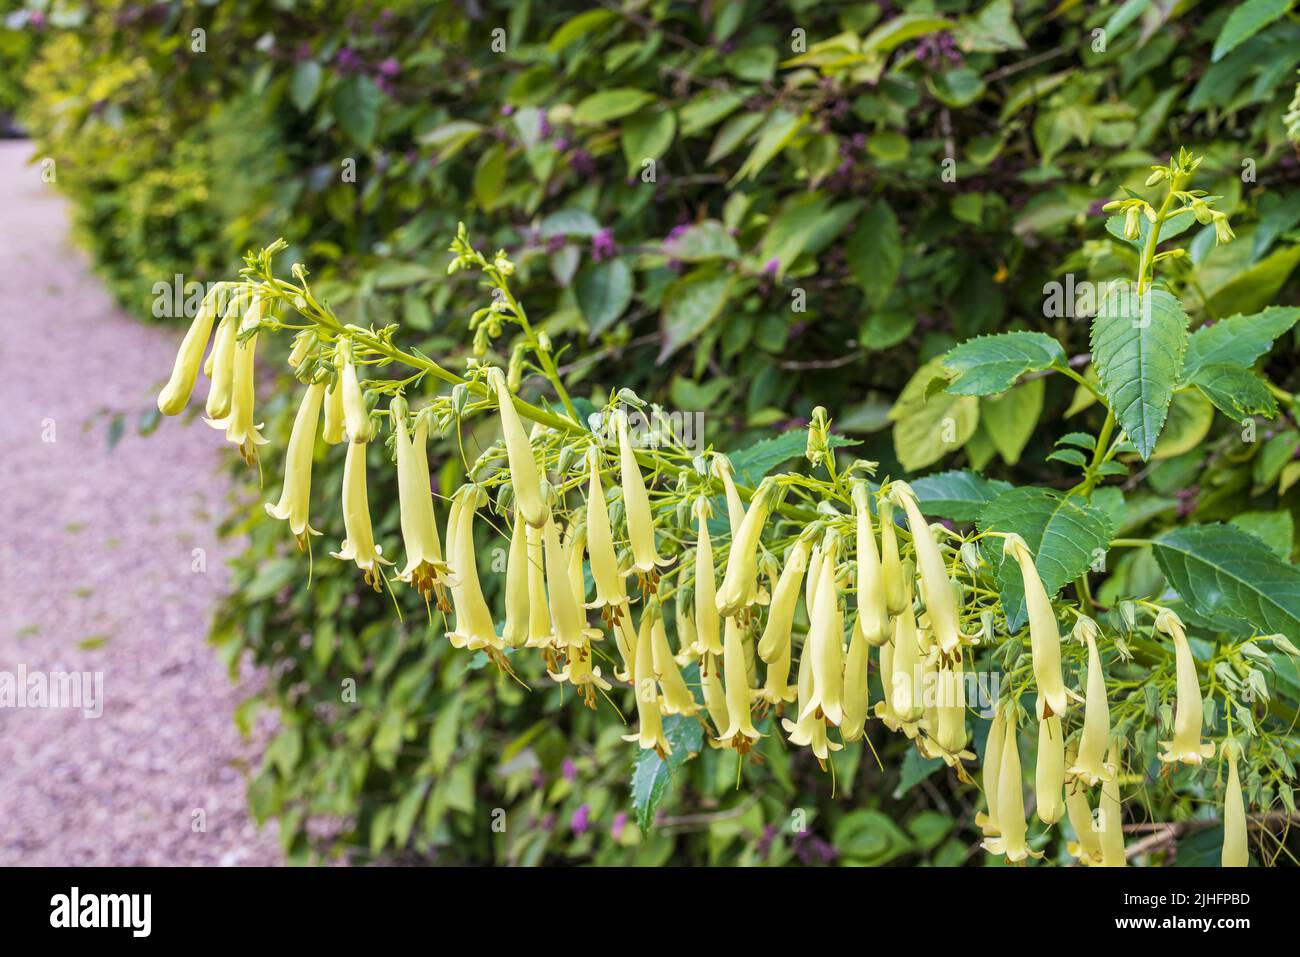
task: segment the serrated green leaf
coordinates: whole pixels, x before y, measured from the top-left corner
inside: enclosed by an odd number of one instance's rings
[[[998,495],[1013,488],[1010,483],[1000,480],[987,478],[975,472],[967,470],[950,470],[914,479],[910,484],[925,513],[957,521],[974,521],[984,506]]]
[[[1106,295],[1092,326],[1092,352],[1103,390],[1119,423],[1144,460],[1150,458],[1166,418],[1187,345],[1187,316],[1177,298],[1162,289],[1151,290],[1140,297],[1129,287],[1124,291],[1113,291]]]
[[[905,469],[912,471],[926,467],[959,448],[973,435],[979,420],[979,400],[972,396],[956,396],[941,390],[931,394],[930,387],[937,379],[946,379],[941,355],[922,366],[909,381],[890,412],[890,418],[894,423],[893,438],[896,455]]]
[[[977,525],[981,531],[1015,532],[1023,538],[1034,556],[1035,564],[1048,595],[1054,597],[1062,587],[1086,572],[1097,558],[1105,554],[1113,534],[1113,523],[1106,512],[1075,497],[1067,497],[1056,491],[1035,487],[1015,488],[998,496],[981,510]],[[1009,629],[1018,630],[1026,620],[1023,583],[1018,565],[1014,560],[1003,560],[1003,540],[991,537],[985,540],[986,554],[996,571]]]
[[[1238,422],[1254,416],[1273,418],[1277,413],[1277,402],[1264,379],[1251,370],[1235,365],[1217,363],[1201,366],[1191,381],[1210,402],[1226,415]]]
[[[1154,541],[1155,556],[1168,582],[1196,614],[1212,619],[1224,616],[1239,619],[1266,633],[1281,633],[1293,640],[1300,639],[1300,570],[1278,557],[1264,542],[1233,525],[1209,524],[1173,529]]]
[[[1202,367],[1214,364],[1226,364],[1250,368],[1258,358],[1268,352],[1275,340],[1291,329],[1300,318],[1300,308],[1275,306],[1251,315],[1236,315],[1196,330],[1189,339],[1181,377],[1184,382],[1191,381]]]
[[[1273,511],[1259,511],[1245,512],[1233,517],[1231,523],[1260,539],[1280,558],[1289,561],[1294,537],[1294,521],[1290,511],[1281,509]]]
[[[1157,460],[1176,457],[1198,446],[1206,436],[1213,423],[1213,406],[1203,395],[1194,390],[1175,393],[1165,424],[1151,458]]]
[[[697,718],[672,715],[663,719],[664,733],[672,750],[666,762],[654,750],[644,749],[637,756],[631,782],[632,801],[638,825],[645,832],[653,826],[655,812],[666,795],[671,784],[672,775],[691,755],[700,751],[703,746],[703,728]]]
[[[1024,374],[1045,369],[1055,364],[1064,365],[1066,358],[1063,348],[1055,338],[1039,332],[1014,331],[971,339],[952,349],[944,356],[943,365],[958,375],[946,388],[952,394],[984,396],[1006,391]]]

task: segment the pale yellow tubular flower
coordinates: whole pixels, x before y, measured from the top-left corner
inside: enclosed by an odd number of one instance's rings
[[[587,627],[581,604],[575,595],[566,559],[566,554],[553,520],[549,518],[542,530],[545,562],[546,589],[552,627],[552,643],[562,649],[576,649],[579,653],[586,654],[589,641],[600,633]]]
[[[706,653],[700,659],[701,687],[706,709],[715,732],[712,736],[705,735],[711,746],[715,748],[723,747],[718,738],[722,731],[726,730],[730,722],[722,673],[724,665],[718,656]]]
[[[346,455],[342,498],[345,536],[339,552],[332,553],[333,557],[346,561],[354,561],[365,574],[365,579],[376,591],[380,590],[381,573],[379,565],[392,563],[382,557],[382,547],[375,542],[368,505],[366,477],[366,463],[367,443],[350,443]]]
[[[789,740],[792,744],[809,747],[824,768],[830,752],[841,750],[844,746],[829,739],[824,719],[812,714],[797,720],[782,719],[783,728],[787,731]],[[813,685],[812,661],[806,642],[801,654],[798,676],[798,702],[795,713],[802,714],[812,693]]]
[[[976,813],[975,822],[986,837],[994,837],[1000,834],[997,818],[998,800],[997,796],[1001,765],[1005,743],[1006,722],[1001,708],[997,708],[991,721],[985,745],[981,781],[988,813]]]
[[[583,511],[579,510],[571,516],[563,542],[563,546],[567,569],[573,592],[580,611],[585,611],[585,581],[583,557],[586,546],[586,533],[585,524],[581,524]]]
[[[722,584],[716,595],[717,612],[724,617],[735,616],[753,603],[757,595],[758,568],[757,563],[760,538],[775,500],[777,485],[773,479],[765,479],[760,484],[740,525],[732,540]]]
[[[964,666],[963,655],[960,650],[949,659],[938,658],[938,685],[939,693],[936,738],[937,743],[944,753],[942,758],[951,766],[955,766],[959,759],[972,759],[976,756],[965,748],[969,740],[965,719],[966,709]]]
[[[1076,761],[1068,767],[1068,773],[1091,787],[1111,778],[1116,770],[1105,763],[1105,752],[1110,735],[1109,712],[1104,675],[1096,642],[1098,627],[1091,618],[1081,617],[1075,626],[1074,635],[1085,641],[1088,648],[1088,664],[1086,680],[1084,723]]]
[[[1173,612],[1163,608],[1157,615],[1155,621],[1156,628],[1172,638],[1175,646],[1176,698],[1173,740],[1159,742],[1164,751],[1159,754],[1160,761],[1168,763],[1179,762],[1196,766],[1215,754],[1214,742],[1201,740],[1203,717],[1203,703],[1196,672],[1195,661],[1181,621]]]
[[[878,499],[878,516],[880,521],[881,549],[881,574],[884,585],[887,610],[890,616],[900,614],[911,602],[898,549],[896,527],[892,515],[892,506],[887,496]]]
[[[1060,718],[1054,715],[1039,721],[1037,756],[1035,774],[1036,814],[1042,822],[1050,825],[1060,820],[1065,812],[1063,797],[1065,762],[1063,734]]]
[[[653,649],[651,640],[637,640],[635,652],[634,685],[639,723],[638,731],[623,736],[623,740],[636,741],[642,749],[654,749],[665,761],[672,750],[663,730],[656,675],[653,662]]]
[[[789,661],[790,656],[792,626],[800,591],[800,585],[808,565],[809,541],[801,539],[792,546],[773,592],[766,624],[758,645],[758,655],[765,662],[770,663],[782,657]]]
[[[255,388],[255,376],[254,361],[258,336],[255,332],[243,342],[236,342],[234,349],[230,407],[227,415],[220,419],[206,419],[207,423],[215,429],[224,430],[227,441],[238,446],[241,456],[247,464],[251,464],[256,461],[256,446],[267,444],[268,440],[261,435],[260,430],[262,426],[254,421]]]
[[[694,647],[696,638],[696,629],[693,619],[690,614],[681,603],[677,603],[675,608],[674,615],[678,649],[674,657],[679,666],[684,666],[697,657]]]
[[[346,438],[345,414],[343,399],[342,379],[340,375],[331,386],[327,387],[324,403],[324,419],[323,438],[328,444],[335,445],[342,443]]]
[[[949,579],[947,567],[932,530],[920,510],[913,491],[905,482],[895,482],[890,485],[891,494],[903,507],[907,514],[915,552],[922,596],[934,635],[943,655],[951,655],[960,644],[959,619],[956,598]]]
[[[812,653],[813,692],[799,716],[804,717],[819,713],[831,724],[839,726],[843,719],[843,687],[844,671],[843,638],[843,615],[839,604],[836,576],[836,564],[838,556],[838,540],[832,535],[825,544],[819,582],[810,624],[807,653]]]
[[[1027,824],[1025,814],[1017,731],[1014,718],[1008,718],[1006,725],[997,792],[998,807],[997,816],[999,835],[985,839],[983,846],[992,853],[1005,855],[1011,863],[1020,863],[1028,857],[1041,858],[1043,853],[1032,850],[1027,843]]]
[[[880,556],[878,552],[871,516],[869,488],[865,482],[857,482],[853,487],[852,498],[856,515],[857,607],[858,627],[869,645],[878,647],[888,643],[891,637],[884,579]]]
[[[921,671],[921,649],[914,611],[910,604],[894,617],[894,645],[892,657],[893,672],[890,678],[889,690],[893,710],[899,720],[905,724],[919,721],[925,713],[922,692],[918,679]]]
[[[566,661],[562,674],[558,675],[552,674],[552,678],[558,681],[566,681],[572,684],[581,697],[585,705],[594,710],[597,706],[596,697],[597,691],[609,691],[612,686],[602,676],[601,668],[594,665],[590,654],[583,655],[571,653],[566,656]]]
[[[652,663],[663,693],[660,706],[665,714],[693,715],[700,709],[687,685],[671,652],[661,608],[656,605],[642,613],[642,626],[644,630],[646,617],[650,618],[648,637],[652,650]]]
[[[586,607],[601,609],[607,620],[612,620],[626,601],[626,594],[618,568],[617,558],[599,468],[599,453],[593,450],[589,457],[589,482],[587,498],[587,547],[591,572],[595,587],[595,600]]]
[[[1006,537],[1004,549],[1010,551],[1018,563],[1022,576],[1030,629],[1032,662],[1037,692],[1037,713],[1040,720],[1049,715],[1063,716],[1066,712],[1068,701],[1062,675],[1059,631],[1054,610],[1037,570],[1033,556],[1024,540],[1019,535],[1011,534]]]
[[[842,739],[846,742],[853,742],[861,739],[864,733],[866,719],[870,709],[868,675],[870,646],[861,630],[860,619],[855,620],[845,664],[843,683],[843,718],[840,729]]]
[[[231,407],[236,339],[240,328],[240,313],[247,298],[241,294],[233,297],[227,306],[218,325],[208,361],[211,367],[205,366],[211,381],[205,405],[206,418],[214,420],[221,419],[228,415]]]
[[[821,579],[821,569],[823,562],[823,553],[820,543],[813,547],[809,561],[804,587],[804,596],[806,613],[811,622],[816,595]]]
[[[1079,779],[1066,784],[1065,801],[1068,818],[1076,839],[1067,843],[1068,852],[1083,866],[1099,866],[1102,860],[1101,847],[1088,796],[1088,789]],[[1078,756],[1067,752],[1067,764]]]
[[[901,729],[903,722],[901,718],[893,708],[893,696],[891,692],[891,684],[893,673],[893,655],[894,651],[892,642],[881,646],[878,650],[878,666],[883,692],[881,701],[877,702],[873,710],[876,717],[880,719],[890,731],[896,732]]]
[[[728,717],[728,726],[718,736],[719,741],[743,754],[750,750],[754,741],[763,736],[753,727],[751,711],[751,690],[745,656],[743,629],[734,618],[728,618],[725,625],[724,652],[724,673],[725,695]]]
[[[348,438],[353,443],[369,441],[374,431],[359,382],[356,366],[353,360],[350,343],[345,339],[339,341],[338,354],[341,361],[340,380],[345,426]]]
[[[717,607],[715,574],[712,545],[708,528],[708,507],[705,499],[699,499],[695,507],[697,522],[697,545],[695,553],[695,567],[694,604],[696,629],[695,650],[697,654],[722,655],[723,651],[721,622]]]
[[[445,597],[445,588],[451,581],[450,569],[444,558],[435,518],[427,454],[427,419],[419,416],[414,432],[408,435],[404,401],[395,398],[393,405],[400,513],[400,519],[406,562],[398,578],[414,587],[428,603],[436,597],[438,609],[445,611],[450,610]]]
[[[527,585],[529,609],[528,626],[528,638],[524,646],[531,648],[544,648],[550,646],[552,639],[552,626],[544,574],[544,550],[542,540],[542,530],[522,522],[525,526],[525,537],[527,545]]]
[[[1245,809],[1238,768],[1239,746],[1234,742],[1225,746],[1224,750],[1228,765],[1228,775],[1224,798],[1223,821],[1224,834],[1221,858],[1221,867],[1249,867],[1248,833]]]
[[[294,344],[287,361],[289,366],[294,369],[298,369],[302,364],[318,341],[316,334],[305,329],[295,337]]]
[[[1108,756],[1108,762],[1116,768],[1116,774],[1109,780],[1102,783],[1100,800],[1098,809],[1099,831],[1098,841],[1101,853],[1101,866],[1110,867],[1123,867],[1127,865],[1122,826],[1122,812],[1119,787],[1119,756],[1113,744]]]
[[[631,683],[635,670],[635,653],[637,636],[631,620],[630,604],[625,600],[614,620],[612,631],[616,646],[622,661],[622,669],[615,668],[614,675],[617,681]]]
[[[529,560],[526,529],[528,525],[516,514],[512,531],[507,563],[505,589],[505,606],[506,616],[503,628],[503,639],[511,648],[523,647],[528,641],[530,616],[528,578],[529,571],[528,566]]]
[[[758,698],[770,704],[781,704],[794,701],[797,694],[797,685],[788,684],[792,662],[792,645],[788,640],[772,660],[767,663],[764,685],[758,692]]]
[[[630,544],[633,556],[633,565],[623,575],[636,573],[653,583],[659,566],[669,563],[657,555],[653,519],[646,487],[631,441],[626,413],[620,409],[613,413],[620,449],[620,477]]]
[[[734,481],[732,466],[729,459],[719,453],[713,457],[711,468],[714,474],[718,475],[723,484],[731,536],[733,541],[739,536],[741,527],[746,511]]]
[[[277,519],[287,521],[291,532],[302,548],[306,535],[320,535],[309,523],[311,472],[317,427],[325,387],[321,382],[308,385],[295,418],[286,453],[284,481],[278,504],[265,503],[266,513]]]
[[[454,647],[472,650],[488,649],[499,652],[504,646],[504,641],[496,633],[491,611],[482,592],[478,572],[473,526],[477,512],[479,491],[475,486],[466,484],[454,496],[460,508],[453,508],[452,516],[455,522],[455,532],[448,534],[451,570],[456,583],[452,585],[453,602],[456,613],[455,628],[447,637]],[[349,455],[357,443],[349,443]]]
[[[193,391],[200,367],[203,363],[203,354],[217,314],[220,300],[227,287],[227,283],[216,283],[201,302],[179,348],[169,380],[157,397],[157,406],[162,415],[175,416],[185,408]]]
[[[498,369],[490,369],[488,375],[495,392],[516,504],[527,524],[540,528],[545,526],[551,511],[543,499],[538,470],[531,443],[516,409],[504,373]]]

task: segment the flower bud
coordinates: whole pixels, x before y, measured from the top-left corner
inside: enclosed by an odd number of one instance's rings
[[[205,295],[179,348],[169,380],[158,396],[157,405],[162,414],[171,416],[177,414],[185,408],[192,393],[203,358],[203,353],[218,311],[219,299],[228,284],[218,283]]]
[[[1173,741],[1158,742],[1166,750],[1159,755],[1160,761],[1168,763],[1179,762],[1196,766],[1214,755],[1215,743],[1201,740],[1203,717],[1203,704],[1194,659],[1181,620],[1171,611],[1163,608],[1155,617],[1155,628],[1173,638],[1175,648],[1176,699]]]
[[[1074,635],[1085,641],[1088,647],[1088,665],[1086,681],[1084,724],[1076,760],[1067,771],[1090,787],[1110,778],[1114,773],[1114,768],[1104,764],[1105,751],[1110,737],[1109,712],[1104,675],[1096,642],[1098,627],[1090,618],[1081,617],[1075,626]]]
[[[807,643],[803,654],[811,656],[813,681],[812,692],[800,713],[801,718],[819,714],[830,724],[838,726],[843,721],[843,707],[842,702],[844,669],[843,654],[843,621],[838,599],[836,576],[836,565],[838,554],[838,541],[832,533],[826,541]]]
[[[1054,715],[1039,721],[1037,759],[1035,771],[1035,787],[1037,816],[1044,824],[1054,824],[1066,813],[1062,797],[1065,767],[1064,741],[1060,718]]]
[[[696,654],[723,655],[723,648],[720,619],[717,607],[715,576],[711,541],[708,529],[708,503],[702,499],[696,503],[697,531],[697,545],[695,553],[695,583],[694,587],[696,636],[695,645]]]
[[[504,377],[498,368],[489,371],[489,379],[495,390],[514,492],[520,513],[528,524],[537,527],[544,527],[550,516],[550,510],[544,502],[541,493],[539,476],[530,441],[515,408]]]
[[[733,617],[753,602],[757,593],[757,561],[760,538],[774,501],[776,486],[773,480],[765,478],[760,485],[732,540],[723,581],[716,595],[717,612],[724,617]]]
[[[1234,741],[1224,748],[1229,768],[1224,800],[1223,819],[1224,835],[1221,860],[1222,867],[1248,867],[1249,860],[1247,822],[1238,768],[1239,746]]]
[[[949,580],[947,568],[930,527],[922,515],[910,487],[900,481],[891,484],[891,495],[902,504],[907,514],[920,577],[921,593],[935,638],[943,655],[951,655],[960,643],[957,602]]]

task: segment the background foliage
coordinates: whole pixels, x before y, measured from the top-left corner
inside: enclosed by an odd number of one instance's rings
[[[466,348],[465,320],[483,296],[466,274],[445,275],[445,245],[462,219],[480,248],[506,247],[520,268],[512,287],[557,344],[573,392],[599,395],[624,384],[675,409],[703,411],[716,446],[732,451],[799,424],[821,403],[885,475],[967,466],[995,479],[1068,487],[1072,457],[1046,461],[1058,438],[1099,416],[1059,375],[998,394],[926,396],[940,356],[970,336],[1019,329],[1050,333],[1077,355],[1089,351],[1089,324],[1068,283],[1133,275],[1137,256],[1099,209],[1181,144],[1207,157],[1197,180],[1231,216],[1239,241],[1215,248],[1212,230],[1187,222],[1190,257],[1173,282],[1195,325],[1295,299],[1300,189],[1292,105],[1300,26],[1284,4],[956,2],[910,3],[387,4],[239,1],[10,5],[0,49],[22,51],[23,117],[74,203],[79,228],[116,297],[151,317],[157,282],[227,278],[246,248],[282,234],[345,322],[401,323],[453,367]],[[310,586],[275,522],[244,508],[230,527],[250,537],[214,637],[234,667],[245,650],[270,670],[264,704],[278,709],[283,726],[249,792],[258,816],[278,816],[290,853],[506,861],[861,863],[974,861],[973,790],[891,742],[881,769],[858,748],[838,755],[835,782],[781,750],[737,791],[734,759],[709,751],[679,770],[639,767],[633,787],[666,790],[661,827],[643,831],[627,792],[632,749],[555,687],[526,692],[426,636],[422,609],[408,608],[404,625],[340,563],[316,561]],[[1154,461],[1102,502],[1120,534],[1153,534],[1175,522],[1229,519],[1291,558],[1300,433],[1288,398],[1254,444],[1196,388],[1179,392]],[[1150,548],[1127,551],[1100,585],[1098,600],[1163,591],[1170,559]],[[1287,397],[1298,386],[1293,333],[1285,330],[1264,369]],[[1188,800],[1156,787],[1141,813],[1162,821],[1195,813]],[[396,540],[396,494],[380,485],[371,492],[378,536]],[[341,456],[318,462],[315,495],[334,500],[342,482]],[[285,391],[264,408],[281,447],[293,413]],[[440,488],[456,487],[460,460],[445,456]],[[486,826],[494,807],[510,809],[508,835]],[[806,811],[808,832],[790,833],[791,808]],[[357,679],[357,705],[339,703],[346,679]],[[934,425],[947,414],[959,425],[951,442]],[[4,74],[0,110],[17,97]],[[974,520],[970,503],[949,517]]]

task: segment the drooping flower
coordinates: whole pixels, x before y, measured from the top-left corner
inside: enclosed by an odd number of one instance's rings
[[[708,526],[709,511],[707,501],[702,498],[697,501],[695,508],[697,523],[697,546],[695,552],[695,621],[696,627],[695,650],[697,654],[722,655],[723,651],[720,616],[717,607],[715,574],[711,541]]]
[[[1006,724],[996,797],[998,802],[997,819],[998,835],[983,840],[983,848],[995,854],[1004,854],[1010,862],[1019,863],[1028,857],[1041,858],[1043,853],[1031,850],[1026,841],[1027,830],[1016,725],[1014,717],[1009,715]]]
[[[898,614],[911,603],[897,544],[896,526],[893,519],[891,503],[887,497],[882,497],[878,503],[878,513],[881,529],[881,574],[885,589],[886,609],[891,616]]]
[[[1109,712],[1104,675],[1096,642],[1099,631],[1095,621],[1081,616],[1074,629],[1074,635],[1085,641],[1088,648],[1088,660],[1083,731],[1079,742],[1077,760],[1068,767],[1068,772],[1091,787],[1112,777],[1115,769],[1105,764],[1105,752],[1110,735]]]
[[[905,724],[916,722],[922,718],[924,711],[922,692],[917,678],[920,671],[921,649],[913,607],[909,603],[894,619],[892,663],[893,668],[889,689],[893,711],[899,720]]]
[[[614,619],[613,636],[623,664],[622,671],[616,669],[614,673],[616,679],[622,682],[632,683],[635,670],[635,659],[637,639],[636,630],[632,627],[630,604],[626,599]]]
[[[804,582],[804,591],[805,609],[808,618],[811,622],[817,591],[820,585],[823,556],[821,544],[814,544],[809,560],[807,573]]]
[[[552,625],[545,583],[544,566],[544,552],[541,529],[523,523],[525,527],[524,531],[527,547],[527,585],[529,614],[528,619],[528,636],[525,646],[531,648],[544,648],[550,645],[552,638]]]
[[[735,618],[728,618],[725,625],[724,652],[724,672],[725,694],[729,725],[718,736],[719,741],[743,754],[750,750],[754,741],[763,736],[753,727],[751,711],[751,691],[743,641],[743,629]]]
[[[567,562],[566,552],[561,544],[553,519],[548,518],[542,530],[545,561],[546,589],[552,626],[552,643],[561,648],[576,650],[580,655],[589,653],[587,647],[590,641],[600,636],[600,632],[587,626],[582,603],[575,593]]]
[[[260,434],[261,424],[254,422],[255,386],[254,363],[258,334],[254,332],[242,341],[234,340],[231,370],[229,411],[222,418],[206,418],[207,423],[214,428],[225,431],[226,439],[238,446],[241,456],[246,463],[251,464],[256,461],[256,447],[269,441]],[[255,329],[261,318],[261,300],[257,299],[240,326],[241,331]]]
[[[987,814],[976,813],[975,824],[980,827],[986,837],[996,836],[1001,832],[997,822],[998,800],[997,795],[1002,758],[1005,745],[1006,722],[1001,708],[997,708],[991,721],[985,745],[981,782],[987,807]]]
[[[723,484],[731,536],[734,541],[738,536],[746,511],[735,484],[733,474],[733,468],[730,461],[724,454],[714,454],[711,464],[711,471],[719,477]]]
[[[637,640],[635,652],[634,685],[639,723],[637,732],[623,736],[623,740],[636,741],[642,749],[654,749],[665,761],[672,750],[663,730],[656,675],[653,662],[652,642]]]
[[[235,346],[240,327],[240,316],[246,297],[234,296],[228,304],[217,327],[211,351],[204,367],[211,381],[205,405],[206,418],[214,420],[224,418],[230,411],[234,373]]]
[[[337,353],[341,363],[340,374],[340,384],[346,430],[349,440],[354,443],[369,441],[373,434],[373,428],[360,385],[355,364],[353,360],[349,341],[343,338],[338,345]]]
[[[587,499],[587,545],[591,572],[595,587],[595,600],[588,604],[588,608],[600,608],[607,621],[612,619],[626,601],[626,594],[619,571],[599,468],[599,453],[593,449],[589,457],[589,481]]]
[[[662,691],[661,707],[665,714],[694,715],[698,710],[698,706],[684,680],[670,650],[662,610],[657,601],[652,601],[642,614],[638,643],[648,640],[652,650],[652,663]]]
[[[375,543],[368,505],[366,477],[366,463],[367,443],[350,443],[346,455],[342,498],[344,518],[345,537],[339,552],[332,553],[333,557],[346,561],[353,561],[365,572],[365,581],[379,591],[381,576],[379,564],[393,564],[382,557],[382,547]]]
[[[1172,638],[1175,646],[1176,698],[1173,740],[1159,742],[1164,751],[1159,755],[1160,761],[1168,763],[1179,762],[1196,766],[1214,755],[1215,747],[1213,742],[1201,740],[1203,717],[1203,704],[1194,659],[1181,620],[1171,611],[1163,609],[1156,615],[1155,627]]]
[[[324,403],[324,424],[322,437],[328,444],[335,445],[342,443],[346,438],[345,412],[344,410],[342,380],[340,375],[334,383],[327,387]]]
[[[946,659],[939,655],[933,655],[938,671],[937,694],[937,726],[934,730],[936,742],[942,751],[942,757],[949,766],[958,767],[961,760],[975,759],[974,753],[966,750],[969,737],[965,722],[966,706],[963,652],[959,649],[954,655]]]
[[[883,691],[882,700],[876,704],[873,710],[876,717],[880,719],[891,732],[898,732],[904,723],[893,707],[893,697],[891,686],[894,673],[893,668],[893,659],[894,647],[892,642],[882,645],[878,650],[878,666]]]
[[[516,504],[525,521],[535,527],[544,527],[551,514],[542,496],[539,475],[531,443],[516,409],[504,373],[498,369],[490,369],[489,379],[495,391]]]
[[[868,674],[870,645],[864,636],[859,617],[854,624],[845,663],[843,682],[843,717],[840,727],[841,737],[846,742],[853,742],[861,739],[864,733],[866,718],[870,707]]]
[[[1243,795],[1238,769],[1239,747],[1234,741],[1224,747],[1224,755],[1228,763],[1228,775],[1224,798],[1223,821],[1224,836],[1220,864],[1224,867],[1245,867],[1249,866],[1248,834]]]
[[[397,463],[400,517],[406,560],[406,565],[398,575],[399,579],[412,585],[428,601],[436,595],[438,609],[445,611],[451,610],[445,596],[445,587],[450,581],[450,570],[444,559],[435,519],[427,455],[427,420],[422,416],[418,418],[414,433],[408,437],[405,402],[397,397],[392,403]]]
[[[1098,839],[1101,853],[1101,866],[1110,867],[1123,867],[1127,865],[1122,826],[1122,810],[1120,799],[1118,772],[1120,764],[1116,747],[1113,743],[1107,761],[1118,770],[1110,779],[1102,783],[1100,800],[1098,810],[1099,835]]]
[[[528,525],[519,517],[515,518],[507,560],[504,606],[506,613],[502,634],[505,642],[513,648],[523,647],[528,642],[530,614],[528,581],[529,571],[529,559],[526,529]]]
[[[669,563],[657,555],[654,525],[647,491],[631,441],[627,414],[620,408],[613,413],[620,449],[620,479],[633,563],[624,575],[636,573],[651,587],[657,579],[659,566]]]
[[[612,686],[602,676],[601,668],[594,665],[590,654],[579,654],[570,649],[562,673],[551,673],[553,680],[572,684],[581,697],[585,706],[594,710],[597,706],[596,697],[597,691],[610,691]]]
[[[1004,550],[1009,551],[1019,564],[1024,585],[1025,600],[1029,621],[1033,670],[1037,687],[1037,711],[1039,719],[1052,715],[1064,716],[1068,701],[1062,675],[1060,651],[1060,635],[1052,604],[1039,576],[1032,553],[1019,535],[1011,534],[1005,538]]]
[[[467,483],[455,495],[448,521],[447,548],[454,582],[451,586],[455,628],[446,635],[454,647],[472,650],[487,650],[489,655],[504,648],[504,641],[496,632],[490,609],[483,594],[478,574],[476,547],[472,528],[478,509],[479,488]],[[350,442],[349,455],[356,444]]]
[[[872,525],[869,488],[865,482],[856,482],[851,493],[856,515],[857,601],[857,615],[858,627],[868,645],[881,646],[890,640],[889,620],[883,571]]]
[[[1083,866],[1096,866],[1101,864],[1102,856],[1098,833],[1097,823],[1094,819],[1088,796],[1088,789],[1081,780],[1077,779],[1067,783],[1065,790],[1065,801],[1068,818],[1076,839],[1067,843],[1068,852]],[[1067,764],[1074,762],[1078,756],[1067,751]]]
[[[1039,721],[1037,756],[1035,775],[1036,813],[1044,824],[1054,824],[1066,813],[1062,797],[1064,783],[1065,761],[1063,733],[1059,717],[1053,715]]]
[[[158,408],[163,415],[175,416],[185,408],[193,391],[210,333],[219,309],[219,303],[227,287],[228,283],[216,283],[204,297],[179,348],[169,380],[159,394],[157,401]]]
[[[800,716],[797,720],[782,718],[782,726],[787,731],[789,740],[792,744],[810,747],[823,769],[831,751],[841,750],[843,745],[829,739],[824,718],[808,711],[806,705],[813,691],[813,668],[809,645],[806,641],[800,657],[798,676],[798,700],[796,713]]]
[[[740,525],[732,540],[722,584],[716,595],[717,612],[724,617],[736,616],[756,599],[758,571],[757,564],[760,538],[776,497],[777,485],[773,479],[765,479],[760,484]]]
[[[804,653],[812,658],[812,692],[800,713],[801,718],[820,713],[828,723],[839,726],[843,719],[843,617],[839,603],[836,577],[839,542],[837,536],[830,534],[825,542],[819,582],[811,616],[809,634]]]
[[[276,519],[288,521],[291,533],[296,537],[301,549],[308,534],[321,534],[309,526],[309,513],[312,460],[319,417],[325,387],[323,383],[313,383],[308,386],[294,421],[286,453],[284,481],[280,498],[277,504],[265,503],[266,512]]]
[[[717,655],[705,653],[700,660],[701,687],[706,709],[715,732],[715,736],[707,736],[711,747],[722,748],[718,737],[730,724],[722,673],[724,665]]]
[[[906,483],[895,482],[890,485],[891,494],[906,510],[916,556],[921,592],[932,631],[944,656],[952,655],[960,643],[958,610],[955,596],[949,580],[947,568],[932,531],[916,503],[914,492]]]
[[[792,626],[800,590],[801,580],[807,565],[810,543],[805,539],[799,539],[791,549],[773,592],[767,621],[757,648],[758,657],[768,664],[764,687],[760,693],[763,698],[773,704],[792,701],[797,693],[797,686],[789,686],[788,681],[792,659]]]

